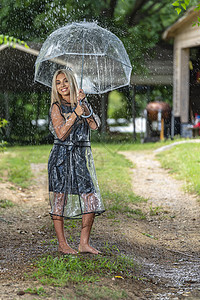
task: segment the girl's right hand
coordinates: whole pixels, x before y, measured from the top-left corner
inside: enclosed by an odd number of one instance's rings
[[[76,108],[75,111],[78,116],[82,115],[84,112],[84,108],[80,105],[80,101],[79,100]]]

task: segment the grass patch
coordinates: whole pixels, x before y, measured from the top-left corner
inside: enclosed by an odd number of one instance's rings
[[[14,205],[14,203],[12,201],[8,200],[2,200],[4,199],[0,200],[0,208],[4,208],[13,207]]]
[[[187,144],[182,144],[175,146],[168,150],[157,154],[157,156],[161,163],[162,167],[169,170],[169,172],[175,174],[177,178],[185,181],[185,187],[187,191],[194,192],[200,195],[200,179],[199,175],[200,161],[200,144],[189,143]]]
[[[122,255],[104,256],[95,256],[91,255],[85,256],[86,255],[70,256],[71,255],[63,257],[56,257],[48,256],[40,259],[35,265],[37,269],[31,276],[36,278],[38,280],[43,284],[58,286],[64,286],[70,283],[90,283],[94,282],[99,281],[101,277],[104,278],[106,277],[121,276],[124,278],[133,278],[134,276],[135,264],[131,258],[128,258]]]
[[[45,296],[46,294],[46,293],[43,287],[38,287],[40,288],[33,287],[35,288],[27,288],[24,292],[27,294],[37,295],[41,296]]]
[[[0,175],[5,177],[6,176],[9,181],[23,188],[27,188],[32,182],[33,173],[32,175],[30,164],[33,163],[43,163],[47,161],[51,146],[47,145],[43,146],[39,146],[13,147],[7,148],[6,152],[0,154]],[[5,175],[5,170],[7,171]]]

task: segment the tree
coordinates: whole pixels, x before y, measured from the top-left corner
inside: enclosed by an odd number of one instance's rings
[[[11,35],[16,35],[23,40],[30,41],[38,41],[42,42],[50,33],[59,27],[65,25],[69,22],[83,20],[84,18],[88,21],[96,20],[99,24],[109,29],[119,37],[124,43],[132,62],[138,69],[142,63],[138,62],[138,57],[141,60],[148,49],[154,47],[157,43],[161,41],[161,34],[167,26],[171,25],[177,19],[177,15],[175,11],[171,9],[171,5],[168,0],[164,0],[160,1],[156,0],[103,0],[96,1],[90,0],[57,0],[53,1],[39,0],[27,0],[23,1],[5,0],[1,0],[0,20],[2,33]]]
[[[110,30],[114,33],[122,40],[129,55],[134,71],[143,73],[144,69],[142,63],[145,57],[150,55],[149,50],[153,48],[158,44],[164,44],[161,37],[164,30],[178,19],[177,11],[174,10],[169,0],[101,0],[97,1],[89,0],[28,0],[21,1],[7,0],[1,0],[0,8],[0,21],[2,34],[8,34],[11,36],[18,36],[21,40],[38,42],[42,43],[50,33],[59,27],[73,21],[81,21],[85,18],[88,21],[97,21],[99,25]],[[198,3],[198,0],[191,0],[187,7]]]
[[[1,29],[3,34],[16,35],[23,40],[41,42],[53,31],[59,27],[65,25],[69,22],[83,20],[84,18],[88,21],[96,20],[99,24],[109,29],[119,37],[124,43],[128,53],[134,66],[140,69],[142,58],[146,55],[149,48],[153,48],[158,43],[162,43],[161,36],[162,32],[169,26],[175,22],[178,18],[177,12],[172,9],[172,4],[167,0],[101,0],[97,1],[89,0],[53,0],[28,0],[22,1],[6,0],[2,0],[0,6],[0,15]],[[198,5],[198,0],[176,0],[176,9],[180,7],[185,8],[185,6]]]

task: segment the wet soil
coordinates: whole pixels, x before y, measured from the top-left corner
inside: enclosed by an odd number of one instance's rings
[[[139,266],[135,273],[139,279],[129,280],[109,280],[96,284],[100,287],[105,284],[114,290],[119,287],[127,291],[128,299],[200,299],[200,225],[199,221],[200,207],[197,195],[188,194],[184,192],[182,186],[183,182],[175,180],[167,171],[162,169],[159,163],[155,158],[155,153],[149,152],[122,152],[127,158],[135,163],[136,168],[130,170],[134,193],[148,199],[148,201],[137,205],[129,205],[134,209],[142,209],[146,217],[145,219],[135,219],[120,214],[113,220],[107,213],[96,219],[92,235],[92,246],[102,249],[107,240],[110,246],[116,245],[120,252],[128,256],[134,257],[135,262]],[[37,299],[39,295],[23,294],[24,290],[31,287],[39,287],[43,284],[26,277],[24,274],[34,271],[33,260],[41,257],[46,253],[57,255],[57,246],[54,240],[55,235],[49,213],[49,208],[47,188],[46,164],[32,164],[32,171],[35,175],[30,189],[23,190],[6,181],[0,183],[0,199],[12,200],[16,205],[7,209],[0,208],[0,223],[1,227],[0,244],[0,299]],[[76,286],[72,285],[66,287],[58,288],[45,286],[46,299],[74,299]],[[79,241],[79,234],[76,229],[69,233],[66,228],[66,237],[72,234],[73,238],[69,243],[76,249]],[[91,299],[86,296],[79,296],[79,299]]]

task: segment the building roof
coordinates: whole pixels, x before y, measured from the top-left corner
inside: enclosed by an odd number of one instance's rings
[[[173,83],[173,47],[169,45],[164,45],[161,47],[162,46],[157,46],[153,49],[148,52],[145,56],[145,60],[143,64],[146,71],[145,73],[141,74],[134,73],[134,68],[133,70],[133,74],[131,78],[131,84],[134,85],[142,85],[146,86],[151,85],[172,85]]]
[[[36,91],[40,91],[44,90],[44,87],[38,83],[34,83],[34,69],[35,61],[41,47],[41,44],[30,44],[29,49],[22,45],[16,44],[12,47],[8,44],[2,44],[0,47],[0,92],[21,92]]]

